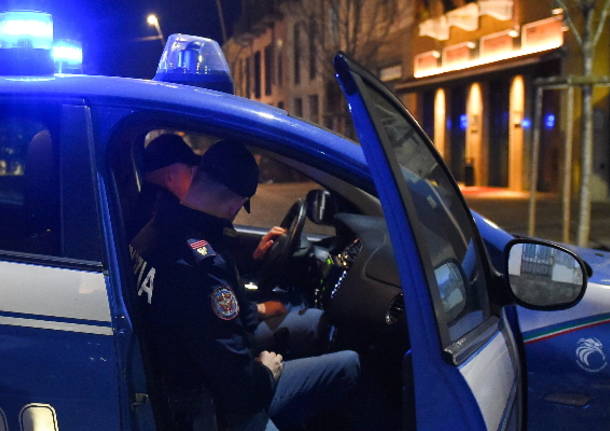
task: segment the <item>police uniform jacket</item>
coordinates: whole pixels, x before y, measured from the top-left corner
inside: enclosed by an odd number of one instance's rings
[[[210,389],[221,412],[240,415],[259,412],[268,406],[273,395],[275,381],[270,370],[255,359],[251,351],[251,334],[257,324],[256,305],[247,299],[230,256],[227,252],[227,242],[222,232],[231,225],[226,221],[182,206],[174,199],[165,198],[160,204],[154,217],[132,241],[131,252],[136,279],[138,300],[155,372],[161,374],[165,380],[164,385],[173,393],[188,393],[203,385]]]

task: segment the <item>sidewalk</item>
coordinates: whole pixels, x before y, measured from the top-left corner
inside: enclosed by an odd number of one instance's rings
[[[473,209],[494,222],[504,229],[512,233],[527,235],[528,222],[529,192],[515,192],[500,188],[480,187],[461,187],[462,192],[469,206]],[[536,231],[535,236],[556,241],[562,241],[562,215],[561,196],[552,194],[538,193],[536,217]],[[592,203],[592,218],[591,222],[590,247],[610,250],[610,202]],[[576,238],[578,201],[573,201],[572,206],[572,218],[570,243],[574,243]]]

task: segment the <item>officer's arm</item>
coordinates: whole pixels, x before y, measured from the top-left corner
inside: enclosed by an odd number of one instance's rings
[[[233,290],[226,282],[207,276],[207,282],[201,287],[205,293],[202,297],[200,316],[201,327],[194,330],[193,337],[200,337],[189,347],[202,368],[205,378],[221,407],[225,412],[246,414],[261,411],[269,406],[275,387],[275,380],[270,369],[254,358],[250,350],[246,328],[242,325],[241,311]]]

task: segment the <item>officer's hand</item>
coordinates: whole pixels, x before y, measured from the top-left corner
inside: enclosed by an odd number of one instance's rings
[[[261,318],[267,318],[283,314],[287,312],[286,308],[282,302],[278,301],[265,301],[257,304],[257,309],[258,313]]]
[[[272,373],[275,380],[278,380],[282,372],[283,368],[283,359],[282,355],[274,352],[262,351],[256,359],[258,361],[271,370]]]
[[[274,226],[262,237],[257,247],[254,251],[252,256],[254,260],[260,260],[263,258],[274,243],[275,239],[279,236],[286,234],[287,230],[281,227]]]

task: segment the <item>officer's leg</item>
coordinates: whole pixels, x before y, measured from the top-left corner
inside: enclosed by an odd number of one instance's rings
[[[302,309],[292,309],[284,314],[262,320],[258,325],[254,333],[255,344],[259,350],[268,350],[280,353],[286,358],[296,358],[322,354],[326,351],[329,335],[330,326],[322,310],[314,308],[306,308]]]
[[[288,429],[301,427],[310,419],[326,411],[343,408],[358,384],[360,373],[360,363],[358,353],[351,351],[341,351],[324,355],[287,361],[284,365],[284,369],[277,386],[269,411],[269,415],[280,429]]]

